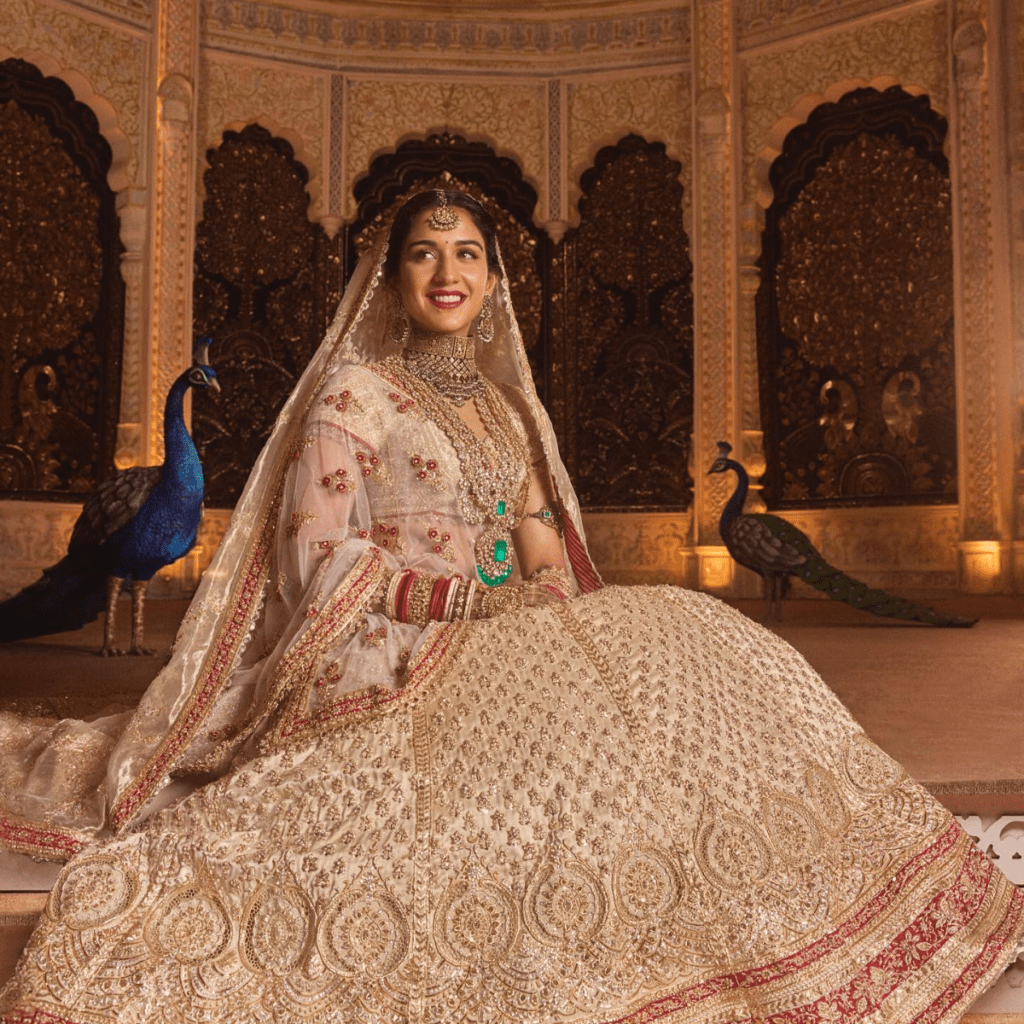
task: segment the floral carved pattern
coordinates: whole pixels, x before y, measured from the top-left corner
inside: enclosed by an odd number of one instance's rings
[[[586,507],[689,507],[693,486],[687,469],[693,420],[693,312],[688,238],[682,226],[683,189],[679,182],[679,164],[667,157],[663,146],[629,135],[616,146],[600,151],[595,167],[584,176],[580,227],[565,238],[563,260],[565,296],[564,353],[551,358],[552,407],[582,504]]]
[[[471,137],[502,140],[530,181],[545,183],[545,145],[547,106],[546,91],[542,85],[504,83],[491,85],[422,80],[415,82],[352,82],[349,88],[348,103],[347,175],[349,181],[357,181],[380,153],[382,141],[443,130]]]
[[[327,82],[323,75],[305,74],[235,62],[219,62],[207,53],[203,63],[203,88],[197,92],[197,113],[201,140],[208,146],[218,146],[224,129],[256,119],[280,135],[287,125],[289,141],[302,147],[297,155],[311,175],[306,189],[311,193],[313,213],[323,213],[320,179],[323,163],[323,141],[327,136],[325,113]]]
[[[111,155],[91,110],[74,100],[71,90],[60,80],[44,77],[32,65],[13,59],[0,64],[0,134],[6,140],[0,158],[0,246],[6,262],[0,300],[0,492],[56,497],[90,491],[112,461],[116,426],[124,289],[118,270],[120,246],[113,194],[105,181]]]
[[[946,30],[946,13],[939,4],[898,16],[894,15],[848,27],[827,36],[817,36],[755,55],[742,64],[742,95],[746,98],[744,106],[743,162],[751,196],[755,190],[754,171],[756,155],[766,142],[773,124],[789,113],[804,96],[820,93],[831,83],[856,80],[869,81],[882,74],[893,74],[902,83],[926,89],[936,110],[949,110]]]
[[[306,170],[293,159],[290,145],[254,124],[240,133],[226,132],[222,146],[209,152],[203,218],[197,229],[194,292],[194,323],[196,332],[214,335],[210,356],[224,390],[223,401],[199,400],[195,403],[194,432],[206,474],[208,501],[220,507],[232,507],[284,401],[323,335],[329,314],[336,306],[339,259],[335,245],[307,217]]]
[[[838,103],[822,105],[789,138],[772,171],[776,200],[767,215],[762,260],[764,279],[758,299],[763,422],[769,462],[765,493],[770,505],[790,507],[819,503],[860,504],[956,501],[956,426],[952,331],[953,304],[950,182],[942,147],[946,122],[931,111],[926,97],[912,98],[897,87],[886,91],[856,90]]]
[[[609,80],[585,80],[570,84],[567,97],[568,163],[570,182],[570,216],[574,215],[576,202],[580,197],[579,177],[591,164],[598,148],[603,144],[611,144],[630,132],[663,142],[670,157],[680,162],[680,181],[689,181],[691,177],[690,104],[691,85],[688,71],[668,74],[637,75]]]
[[[44,52],[66,68],[73,68],[87,76],[98,94],[116,108],[118,123],[130,142],[130,150],[126,158],[126,182],[132,182],[144,177],[141,140],[143,116],[143,95],[146,81],[145,58],[148,42],[132,33],[112,28],[108,22],[75,16],[65,8],[29,0],[6,0],[0,7],[0,40],[15,53]],[[134,0],[128,0],[126,7],[135,6]]]

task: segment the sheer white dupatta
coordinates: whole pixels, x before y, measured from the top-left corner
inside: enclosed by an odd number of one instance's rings
[[[0,845],[61,861],[90,841],[127,828],[200,783],[194,771],[196,764],[211,763],[207,751],[218,746],[221,766],[229,762],[234,734],[239,742],[261,725],[250,712],[276,666],[264,657],[268,644],[263,604],[269,580],[275,579],[276,537],[284,477],[301,444],[304,425],[322,385],[344,363],[375,363],[400,350],[386,338],[387,301],[383,278],[386,230],[377,245],[361,258],[326,336],[282,409],[238,503],[229,526],[182,623],[169,662],[151,684],[134,715],[92,723],[62,723],[81,749],[90,748],[91,773],[79,773],[77,793],[69,792],[67,780],[45,762],[55,761],[44,732],[24,722],[0,723],[0,745],[15,736],[22,761],[18,770],[0,778]],[[602,585],[586,551],[577,499],[560,458],[550,420],[538,400],[503,273],[494,293],[495,340],[478,348],[478,365],[488,378],[520,389],[525,394],[565,518],[566,557],[584,594]],[[26,785],[34,789],[31,801],[24,800]],[[224,719],[233,720],[234,728],[223,729]]]

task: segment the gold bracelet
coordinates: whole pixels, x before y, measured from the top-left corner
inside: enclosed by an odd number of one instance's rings
[[[473,617],[482,618],[492,618],[500,615],[518,612],[524,605],[524,598],[521,590],[518,586],[514,587],[499,586],[490,589],[483,595],[479,614]]]
[[[438,576],[424,573],[417,573],[411,588],[407,605],[407,621],[425,628],[430,620],[429,610],[432,591]]]
[[[558,535],[562,537],[563,531],[562,518],[560,510],[549,505],[544,505],[538,510],[528,513],[525,518],[534,518],[538,520],[543,524],[555,530]]]
[[[571,577],[565,569],[555,566],[543,566],[528,577],[527,582],[544,586],[557,596],[560,600],[564,600],[573,595],[574,585]]]

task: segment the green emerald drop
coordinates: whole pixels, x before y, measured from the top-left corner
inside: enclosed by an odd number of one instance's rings
[[[507,540],[499,540],[495,542],[494,549],[494,558],[495,562],[500,563],[505,562],[507,555]]]
[[[497,515],[501,516],[505,515],[506,509],[506,503],[503,499],[497,503]]]

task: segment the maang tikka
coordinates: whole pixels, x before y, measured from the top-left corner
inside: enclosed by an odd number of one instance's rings
[[[438,189],[434,191],[437,197],[438,205],[429,216],[427,222],[431,228],[441,231],[448,231],[457,228],[460,222],[460,217],[456,210],[448,205],[447,195],[444,190]]]

